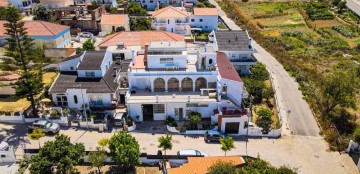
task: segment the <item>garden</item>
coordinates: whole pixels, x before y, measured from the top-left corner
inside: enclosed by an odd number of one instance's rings
[[[355,127],[360,126],[360,119],[355,116],[360,114],[359,105],[356,101],[359,101],[359,86],[358,76],[356,76],[358,65],[353,63],[360,60],[360,56],[359,52],[360,44],[359,31],[356,26],[346,21],[342,20],[341,15],[348,15],[349,13],[341,3],[335,5],[325,2],[263,2],[253,3],[225,0],[218,0],[219,4],[226,13],[231,18],[242,28],[247,29],[252,38],[255,40],[282,63],[284,67],[295,79],[300,85],[300,89],[313,111],[322,128],[321,134],[325,135],[325,139],[330,143],[330,149],[336,149],[337,143],[336,134],[330,126],[334,123],[339,130],[343,140],[339,143],[341,148],[345,148],[348,141],[352,136]],[[358,16],[351,15],[352,21],[358,21]]]
[[[188,120],[182,121],[176,121],[173,117],[169,116],[166,118],[165,123],[167,126],[171,127],[175,127],[175,129],[181,132],[192,131],[199,131],[211,130],[215,128],[215,126],[213,125],[211,125],[210,119],[203,119],[200,113],[195,111],[191,111],[188,115]]]

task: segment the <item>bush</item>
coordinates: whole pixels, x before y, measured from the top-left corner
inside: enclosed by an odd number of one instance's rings
[[[52,111],[51,109],[50,115],[50,119],[58,118],[60,116],[60,112],[58,110],[54,109]]]
[[[311,20],[321,20],[334,19],[334,15],[330,12],[327,4],[323,2],[312,2],[308,4],[306,8],[306,12]]]
[[[194,123],[197,123],[201,121],[201,114],[198,112],[193,111],[189,113],[189,120]]]
[[[272,122],[273,122],[271,118],[272,114],[274,114],[270,111],[272,110],[267,109],[263,109],[263,108],[261,109],[257,112],[258,116],[257,120],[256,121],[256,125],[264,129],[261,131],[264,133],[268,133],[271,127]]]
[[[126,124],[129,126],[133,126],[133,119],[130,117],[126,117],[125,121],[126,119]]]
[[[360,128],[356,128],[353,135],[353,141],[359,144],[360,144]]]
[[[176,123],[174,118],[170,116],[168,116],[165,121],[165,124],[171,127],[177,127],[177,123]]]

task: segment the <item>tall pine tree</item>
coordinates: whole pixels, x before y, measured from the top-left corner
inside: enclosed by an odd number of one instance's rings
[[[13,64],[19,66],[22,71],[20,79],[16,82],[16,95],[20,97],[26,97],[31,103],[32,111],[33,115],[37,115],[35,99],[35,96],[41,92],[43,88],[41,67],[36,66],[32,67],[29,66],[29,62],[38,56],[33,54],[34,52],[34,45],[33,40],[27,36],[27,32],[25,27],[25,23],[21,21],[21,16],[19,12],[15,7],[12,6],[7,9],[6,14],[6,19],[7,23],[3,24],[6,30],[6,34],[10,37],[6,38],[7,45],[6,47],[5,55],[11,58]]]

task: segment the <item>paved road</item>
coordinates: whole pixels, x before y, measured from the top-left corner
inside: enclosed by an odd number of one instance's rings
[[[258,44],[255,42],[253,42],[253,47],[259,52],[254,55],[258,60],[266,65],[272,76],[280,109],[280,114],[282,118],[284,127],[289,128],[292,133],[296,135],[313,136],[319,136],[319,128],[317,124],[309,106],[305,100],[304,100],[298,84],[285,70],[281,64],[271,55]],[[233,30],[238,30],[241,28],[235,24],[232,20],[228,18],[224,12],[214,0],[209,0],[209,2],[215,5],[219,12],[219,14],[226,24]],[[287,112],[290,111],[290,114]]]
[[[294,168],[298,168],[298,172],[302,174],[329,173],[339,173],[353,174],[358,173],[355,164],[347,154],[340,154],[336,152],[330,152],[327,150],[328,146],[322,137],[302,136],[284,136],[280,139],[266,139],[268,138],[249,139],[248,148],[248,155],[256,157],[260,155],[261,158],[266,160],[275,166],[281,166],[286,165]],[[223,156],[224,152],[220,148],[220,143],[212,143],[208,144],[203,141],[203,136],[195,136],[173,135],[173,149],[168,151],[167,154],[175,155],[178,150],[185,149],[196,149],[207,153],[211,156]],[[166,127],[160,123],[154,127],[150,127],[138,130],[130,133],[136,138],[140,145],[141,152],[145,152],[151,154],[157,154],[158,149],[158,138],[164,134]],[[29,140],[26,136],[26,127],[23,125],[10,125],[0,124],[0,141],[5,140],[10,144],[19,146],[19,143],[25,143],[27,148],[38,148],[38,141]],[[94,131],[79,130],[71,128],[67,129],[65,128],[59,132],[70,137],[72,142],[83,142],[87,150],[95,150],[97,143],[101,138],[110,138],[114,133],[107,132],[101,133]],[[235,149],[227,153],[229,155],[246,155],[246,146],[245,139],[240,137],[235,137]],[[40,139],[41,145],[48,141],[54,140],[54,136],[47,136]],[[17,148],[16,152],[18,157],[22,156],[21,148]]]

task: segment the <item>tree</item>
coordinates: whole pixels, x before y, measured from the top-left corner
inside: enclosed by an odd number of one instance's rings
[[[133,31],[150,30],[151,28],[151,20],[146,18],[130,18],[130,30]]]
[[[125,14],[134,15],[144,15],[148,14],[147,10],[146,10],[139,5],[139,3],[135,2],[130,2],[125,9]]]
[[[81,157],[85,155],[85,146],[81,143],[72,144],[69,137],[65,135],[55,135],[55,141],[47,141],[40,149],[39,153],[31,158],[31,163],[30,172],[36,174],[45,174],[52,173],[51,168],[56,166],[57,173],[64,173],[62,174],[74,172],[76,169],[73,167],[79,163]]]
[[[227,152],[233,150],[231,149],[235,148],[234,143],[234,141],[232,137],[228,136],[229,137],[223,138],[220,139],[221,147],[221,151],[222,149],[225,153],[225,157]]]
[[[42,132],[42,130],[38,128],[36,128],[29,134],[28,135],[29,139],[34,140],[38,140],[39,146],[40,149],[40,139],[46,135]]]
[[[250,95],[254,97],[254,103],[261,103],[263,98],[263,93],[265,88],[265,84],[264,81],[257,80],[252,78],[243,78],[243,79],[245,86],[248,91]]]
[[[82,49],[85,50],[95,50],[95,48],[94,44],[95,42],[93,42],[91,38],[87,39],[83,44],[83,45]]]
[[[272,122],[273,122],[271,118],[272,114],[271,110],[270,110],[266,108],[261,108],[257,113],[258,115],[258,119],[257,117],[255,124],[256,122],[256,125],[262,128],[263,128],[263,133],[265,133],[269,132],[269,131],[271,127]]]
[[[166,150],[171,150],[173,146],[172,141],[172,135],[168,135],[168,133],[166,136],[162,136],[158,138],[159,146],[157,147],[162,148],[162,151],[163,149],[165,156],[166,154]]]
[[[199,123],[201,120],[201,114],[199,112],[195,112],[193,111],[189,113],[189,120],[193,123]]]
[[[360,143],[360,128],[356,128],[354,132],[353,137],[354,142],[358,143],[359,145]]]
[[[19,79],[16,84],[16,95],[20,97],[26,97],[31,103],[32,111],[33,115],[37,115],[35,100],[34,96],[38,95],[42,90],[43,88],[41,67],[36,67],[35,69],[31,69],[27,66],[32,59],[39,56],[34,55],[34,43],[32,43],[33,39],[29,38],[27,35],[26,28],[24,27],[25,23],[21,21],[21,15],[15,7],[12,6],[7,8],[6,15],[6,19],[7,23],[3,24],[6,30],[5,34],[9,36],[6,40],[6,44],[9,45],[5,47],[5,55],[11,58],[13,64],[21,67],[22,73]]]
[[[141,163],[139,159],[141,153],[139,148],[139,144],[136,140],[136,139],[126,132],[122,131],[118,133],[113,135],[110,139],[108,143],[108,147],[110,150],[110,156],[113,161],[118,164],[123,166],[126,170],[130,168],[140,164]]]
[[[265,87],[265,90],[263,92],[263,96],[266,100],[266,103],[269,103],[269,99],[273,97],[275,93],[275,92],[271,86],[269,87]]]
[[[37,4],[34,8],[33,10],[34,18],[32,19],[36,20],[51,21],[53,20],[53,12],[51,10],[47,10],[45,6],[41,4]]]
[[[221,161],[220,160],[214,164],[209,168],[207,173],[210,174],[234,174],[238,173],[236,171],[236,167],[234,167],[234,166],[231,162],[227,162]]]
[[[98,147],[97,146],[96,151],[92,151],[89,153],[89,157],[88,159],[91,164],[92,167],[96,167],[98,169],[98,173],[101,174],[101,167],[105,166],[104,165],[104,162],[107,158],[107,154],[105,150],[102,148]]]
[[[255,65],[251,66],[250,70],[251,72],[251,78],[252,78],[256,80],[264,81],[269,79],[269,74],[267,70],[266,69],[266,65],[260,62],[257,62]]]
[[[113,14],[118,14],[118,8],[117,7],[113,7],[110,9],[110,13]]]
[[[100,5],[97,1],[92,1],[91,4],[94,9],[95,9],[101,6]]]
[[[0,20],[6,20],[6,15],[7,9],[5,7],[1,6],[0,9]]]
[[[335,109],[335,107],[340,106],[346,108],[356,108],[356,95],[358,92],[360,87],[359,82],[359,65],[352,62],[340,62],[334,69],[332,73],[326,77],[322,92],[324,97],[324,104],[325,108],[323,113],[325,116]]]

